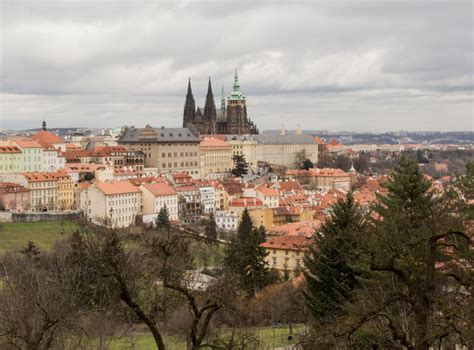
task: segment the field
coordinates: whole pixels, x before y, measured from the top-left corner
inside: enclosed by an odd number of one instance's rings
[[[259,340],[260,344],[260,349],[264,350],[296,344],[298,341],[298,337],[301,333],[302,329],[302,325],[293,326],[293,341],[289,342],[288,340],[289,330],[288,326],[276,327],[260,327],[248,330],[255,333]],[[115,339],[110,342],[108,348],[114,350],[121,350],[130,349],[139,350],[152,349],[156,348],[154,341],[151,335],[147,334],[135,334],[134,336]],[[186,340],[173,337],[165,336],[165,341],[168,350],[186,350]]]
[[[30,241],[34,242],[41,250],[48,250],[57,240],[62,238],[73,230],[76,226],[76,224],[69,222],[32,222],[30,223],[6,223],[0,224],[0,254],[3,254],[8,251],[18,251]]]

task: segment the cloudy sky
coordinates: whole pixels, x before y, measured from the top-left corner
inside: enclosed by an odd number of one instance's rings
[[[242,90],[247,96],[248,113],[261,129],[281,128],[295,129],[299,123],[304,129],[367,131],[402,130],[473,130],[473,2],[400,0],[395,1],[239,0],[226,1],[78,0],[1,0],[0,128],[23,128],[38,127],[44,117],[50,127],[81,126],[101,127],[127,125],[180,126],[188,77],[191,77],[196,104],[203,106],[208,76],[212,78],[217,105],[222,84],[228,93],[231,89],[234,69],[238,69]]]

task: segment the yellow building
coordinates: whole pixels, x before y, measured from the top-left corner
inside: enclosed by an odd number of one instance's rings
[[[65,172],[57,172],[58,186],[57,192],[58,196],[58,209],[62,211],[69,211],[75,209],[75,187],[73,182],[70,176]]]
[[[226,141],[216,138],[210,137],[206,137],[201,140],[200,146],[200,150],[202,158],[202,163],[201,165],[202,169],[201,173],[203,177],[210,176],[214,178],[224,178],[229,173],[230,173],[233,167],[232,154],[232,148]]]
[[[21,162],[22,156],[22,152],[17,146],[5,145],[0,144],[0,173],[16,173],[20,171]]]
[[[26,187],[30,190],[30,210],[34,212],[39,212],[54,211],[58,210],[58,197],[57,193],[58,187],[58,181],[56,173],[37,173],[29,173],[19,174],[18,176],[21,180],[20,184],[26,183]]]
[[[264,248],[268,254],[265,259],[269,267],[278,270],[283,274],[286,270],[290,276],[300,271],[304,268],[304,263],[303,259],[304,255],[312,241],[311,239],[305,237],[293,236],[278,236],[280,237],[275,237],[259,245]]]
[[[255,209],[250,209],[248,210],[249,214],[252,219],[254,226],[258,227],[262,226],[266,229],[272,228],[273,224],[273,212],[271,208],[253,208]]]

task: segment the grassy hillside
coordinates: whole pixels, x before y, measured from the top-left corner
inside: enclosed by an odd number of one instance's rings
[[[17,251],[26,245],[30,241],[34,242],[41,250],[49,249],[53,245],[55,241],[62,238],[66,234],[70,233],[76,226],[76,224],[69,222],[32,222],[28,223],[6,223],[0,224],[0,254],[3,254],[7,251]]]

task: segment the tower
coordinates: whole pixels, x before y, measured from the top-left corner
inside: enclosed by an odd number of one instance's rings
[[[195,101],[193,96],[191,87],[190,78],[189,78],[188,82],[188,86],[185,103],[184,107],[183,118],[183,127],[187,127],[188,125],[194,121],[196,113],[195,105]]]
[[[215,104],[212,89],[211,80],[209,77],[208,89],[206,97],[206,99],[204,107],[204,115],[205,123],[208,123],[208,128],[207,133],[212,134],[216,133],[216,108]]]
[[[46,122],[43,118],[42,126],[42,130],[46,131],[47,129]]]
[[[237,69],[234,76],[233,92],[227,97],[228,102],[227,107],[227,112],[228,132],[231,134],[244,134],[251,133],[250,126],[248,122],[247,116],[246,105],[246,99],[240,90],[240,84],[238,78]]]

